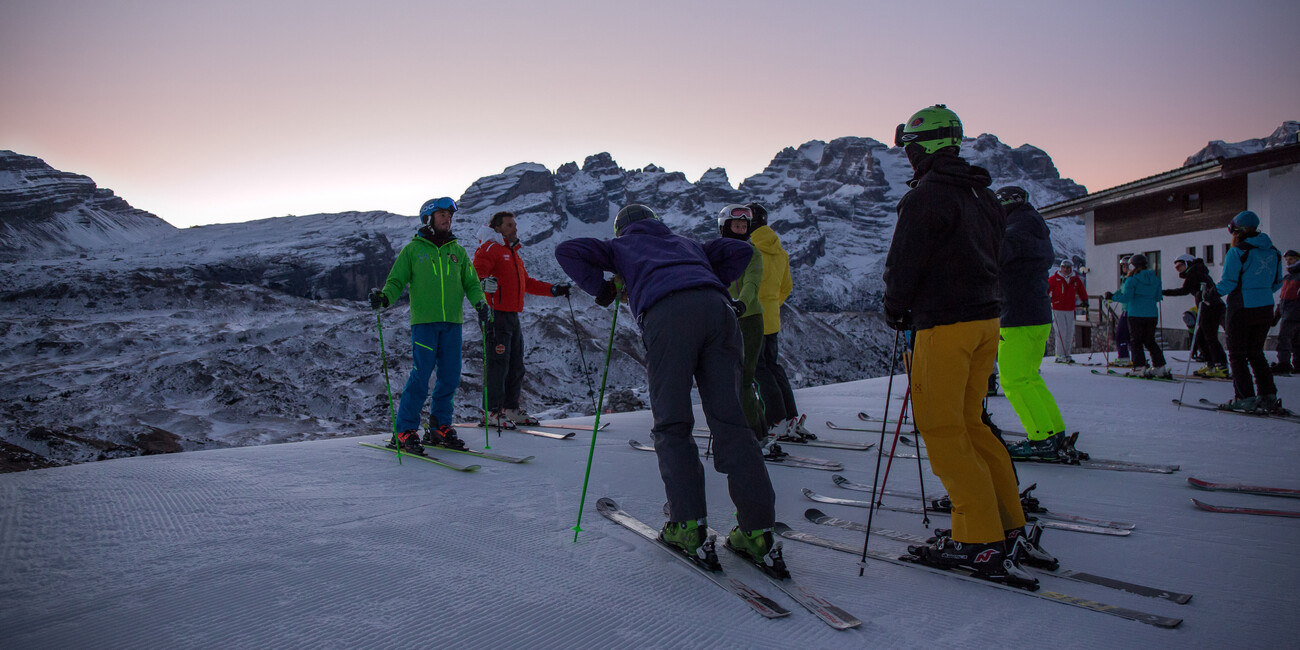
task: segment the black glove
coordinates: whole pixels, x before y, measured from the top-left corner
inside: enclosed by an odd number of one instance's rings
[[[1113,295],[1114,295],[1113,292],[1108,291],[1103,294],[1103,298],[1108,301],[1112,299]]]
[[[479,323],[482,329],[485,330],[492,319],[492,310],[486,302],[480,302],[474,306],[478,316]]]
[[[1163,296],[1168,296],[1177,295],[1173,292],[1176,291],[1171,289],[1166,289],[1161,292]]]
[[[571,285],[568,283],[558,283],[551,286],[551,294],[556,297],[569,296]]]
[[[730,306],[738,319],[746,312],[746,305],[742,300],[729,299]]]
[[[372,289],[369,295],[369,302],[373,310],[389,307],[389,301],[386,295],[379,289]]]
[[[910,314],[905,311],[901,312],[886,308],[886,323],[891,329],[902,332],[911,330],[911,323]]]
[[[612,304],[617,295],[617,288],[613,279],[605,281],[595,298],[595,301],[599,306],[606,307]]]

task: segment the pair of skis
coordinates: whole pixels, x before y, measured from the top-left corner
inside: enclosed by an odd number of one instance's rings
[[[1284,488],[1236,484],[1216,483],[1190,477],[1186,480],[1192,487],[1202,490],[1290,498],[1300,498],[1300,490]],[[1247,514],[1296,518],[1300,517],[1300,511],[1248,507],[1224,506],[1209,504],[1196,499],[1192,499],[1194,505],[1199,509],[1211,512],[1222,513]]]
[[[729,576],[724,570],[711,571],[684,554],[678,549],[661,541],[653,528],[624,511],[611,499],[602,497],[597,502],[597,510],[607,518],[657,545],[671,555],[690,566],[723,589],[740,598],[758,613],[767,618],[780,618],[790,615],[790,611],[737,578]],[[742,562],[763,574],[769,581],[832,628],[844,630],[862,625],[860,620],[812,592],[793,578],[777,578],[765,572],[745,558],[741,558]],[[710,539],[715,544],[720,534],[709,528]]]
[[[1173,398],[1172,403],[1178,406],[1203,410],[1262,418],[1281,420],[1291,422],[1300,423],[1300,415],[1288,410],[1284,413],[1260,413],[1222,408],[1210,400],[1201,397],[1196,404],[1181,401]]]
[[[439,446],[425,447],[426,451],[422,454],[414,453],[404,450],[400,451],[400,457],[410,457],[415,458],[461,472],[471,472],[480,469],[481,465],[460,465],[429,454],[427,450],[431,448],[444,452],[450,452],[503,462],[515,464],[521,464],[532,460],[535,456],[518,457],[471,449],[457,449]],[[387,444],[378,445],[365,442],[359,442],[360,445],[371,448],[384,450],[394,453],[399,453],[398,449],[392,443],[391,436],[387,436]]]
[[[1150,377],[1124,374],[1109,369],[1104,373],[1098,370],[1094,369],[1090,371],[1095,375],[1114,377],[1171,383],[1180,383],[1187,381],[1190,383],[1199,383],[1199,380],[1190,380],[1159,377]]]
[[[787,454],[778,458],[764,456],[765,461],[771,464],[805,468],[826,471],[843,471],[843,465],[837,462],[821,459],[798,456]],[[631,447],[640,451],[655,451],[653,445],[642,443],[633,439],[628,441]],[[701,455],[706,455],[702,450]]]

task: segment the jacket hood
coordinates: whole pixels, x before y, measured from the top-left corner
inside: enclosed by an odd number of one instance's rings
[[[1186,266],[1185,270],[1177,275],[1181,278],[1185,278],[1190,274],[1195,274],[1198,270],[1208,274],[1208,268],[1202,259],[1196,258]]]
[[[773,255],[785,252],[778,235],[768,226],[762,226],[755,230],[750,237],[750,242],[761,252],[768,255]]]
[[[1297,261],[1295,264],[1287,265],[1286,269],[1288,273],[1300,272],[1300,261]]]
[[[911,187],[922,181],[933,181],[965,187],[986,188],[991,185],[991,174],[983,168],[972,165],[955,153],[941,151],[922,160],[915,170],[913,179],[907,183]]]
[[[620,236],[631,234],[638,234],[654,236],[665,236],[673,234],[670,228],[661,221],[654,219],[642,219],[624,227]]]
[[[1257,248],[1267,249],[1273,246],[1271,239],[1267,234],[1262,232],[1245,240],[1245,243]]]
[[[505,244],[503,236],[489,226],[483,224],[479,229],[476,234],[479,241],[480,245],[490,242],[496,243],[504,246]]]
[[[419,229],[413,240],[418,240],[422,239],[429,243],[439,247],[456,240],[456,236],[449,231],[444,235],[439,236],[427,225]]]
[[[1129,278],[1132,281],[1136,284],[1143,285],[1153,285],[1159,282],[1159,278],[1153,270],[1147,268],[1138,272]]]

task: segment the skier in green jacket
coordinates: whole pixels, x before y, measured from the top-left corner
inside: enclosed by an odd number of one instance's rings
[[[403,247],[394,263],[383,288],[372,290],[369,297],[372,309],[384,308],[395,302],[409,284],[413,367],[401,395],[394,431],[397,443],[404,450],[422,454],[423,448],[419,434],[420,414],[429,395],[429,380],[436,368],[437,374],[432,396],[430,427],[422,444],[464,448],[453,427],[453,399],[461,378],[462,301],[468,298],[478,314],[481,327],[490,319],[490,312],[470,257],[451,232],[451,221],[457,205],[450,197],[443,197],[425,202],[420,211],[422,226],[410,243]]]

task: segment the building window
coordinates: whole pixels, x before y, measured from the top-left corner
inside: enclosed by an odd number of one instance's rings
[[[1161,255],[1160,251],[1149,251],[1144,253],[1144,254],[1148,261],[1148,268],[1159,275],[1161,267],[1160,262]]]
[[[1202,202],[1200,192],[1191,192],[1184,195],[1183,199],[1183,212],[1198,212],[1201,210]]]
[[[1196,247],[1194,246],[1190,246],[1186,248],[1186,254],[1190,255],[1194,257],[1196,256]]]
[[[1204,253],[1203,257],[1206,264],[1209,265],[1214,265],[1215,261],[1214,248],[1212,245],[1206,245],[1203,249]]]

